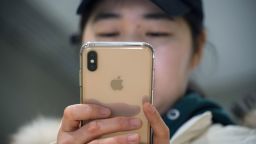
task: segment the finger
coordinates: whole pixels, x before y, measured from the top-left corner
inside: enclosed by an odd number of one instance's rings
[[[139,144],[140,139],[138,134],[132,134],[128,135],[117,136],[109,138],[95,140],[89,143],[90,144]]]
[[[169,129],[166,125],[162,119],[160,115],[154,106],[147,102],[145,104],[144,102],[143,109],[145,114],[153,130],[154,134],[154,143],[160,143],[162,144],[169,143]]]
[[[106,118],[110,116],[111,112],[110,110],[102,106],[91,104],[75,104],[77,105],[72,105],[65,108],[61,126],[61,129],[66,132],[70,132],[78,128],[81,120],[88,120],[93,119]]]
[[[82,143],[86,143],[96,138],[100,137],[104,135],[113,133],[118,132],[133,130],[138,129],[142,126],[142,124],[141,120],[137,118],[123,117],[116,117],[114,118],[98,120],[95,120],[88,123],[82,127],[78,130],[74,132],[74,134]]]

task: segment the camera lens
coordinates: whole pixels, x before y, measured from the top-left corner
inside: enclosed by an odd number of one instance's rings
[[[95,71],[97,68],[97,53],[94,51],[89,51],[87,55],[87,67],[89,71]]]

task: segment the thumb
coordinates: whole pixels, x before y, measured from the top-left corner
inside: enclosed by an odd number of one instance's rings
[[[152,143],[157,144],[169,144],[170,139],[169,134],[169,129],[164,122],[161,117],[159,113],[154,106],[147,102],[143,104],[143,107],[144,113],[148,120],[153,130],[154,134],[153,133],[154,139],[153,137],[154,142]]]

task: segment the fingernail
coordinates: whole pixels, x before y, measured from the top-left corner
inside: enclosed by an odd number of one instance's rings
[[[130,120],[130,125],[135,128],[139,127],[141,125],[141,121],[139,119],[135,118]]]
[[[139,136],[137,135],[139,134],[130,134],[130,136],[129,134],[127,138],[129,143],[132,144],[138,141]]]
[[[101,114],[104,115],[109,115],[110,114],[110,110],[105,108],[102,108],[100,111]]]

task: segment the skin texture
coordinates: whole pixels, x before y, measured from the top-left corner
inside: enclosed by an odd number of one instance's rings
[[[150,124],[154,131],[154,144],[165,144],[169,143],[169,130],[159,115],[165,113],[172,104],[183,95],[187,87],[190,74],[200,61],[205,40],[205,35],[203,32],[197,39],[199,48],[197,53],[193,53],[191,32],[187,23],[182,17],[173,18],[167,17],[162,10],[147,0],[105,0],[95,8],[86,24],[82,37],[83,41],[142,41],[150,43],[155,50],[155,88],[154,106],[148,103],[144,103],[143,110]],[[140,128],[142,124],[140,120],[130,117],[119,117],[109,118],[111,111],[101,106],[89,104],[75,104],[67,107],[64,111],[62,122],[58,136],[58,144],[69,143],[82,144],[86,143],[95,144],[132,144],[139,143],[139,134],[124,135],[102,139],[97,139],[101,136],[115,132],[131,130]],[[79,122],[82,120],[89,120],[94,120],[79,129]]]

